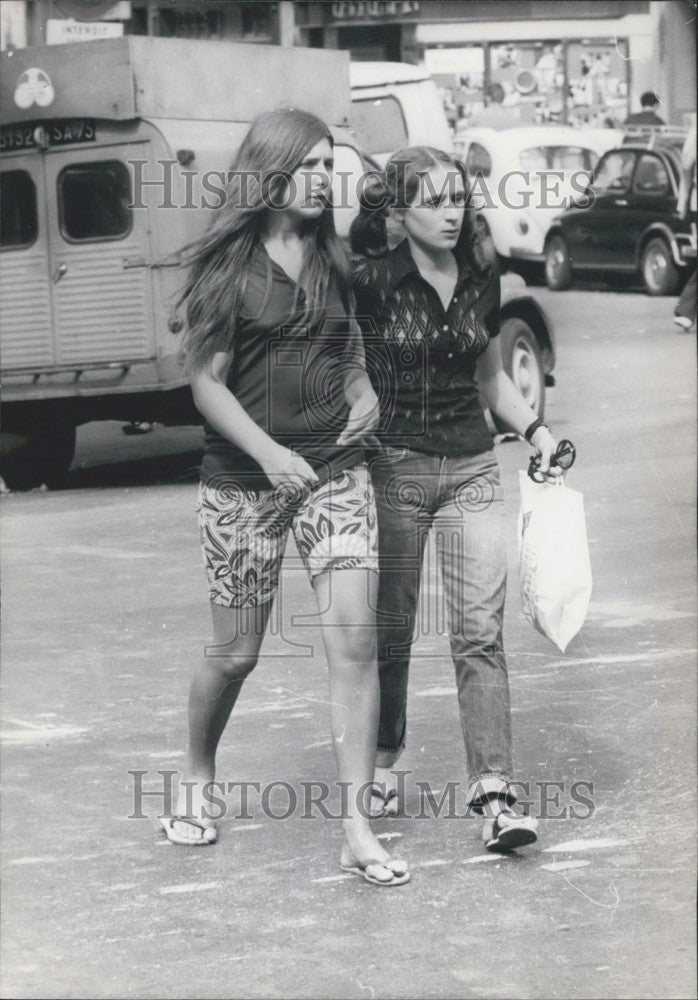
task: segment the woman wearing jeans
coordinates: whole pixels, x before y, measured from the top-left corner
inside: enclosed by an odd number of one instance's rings
[[[405,746],[408,665],[416,618],[422,560],[429,533],[433,527],[440,566],[469,775],[467,803],[486,818],[483,834],[488,849],[509,849],[536,841],[536,820],[513,813],[510,706],[502,630],[506,575],[505,531],[499,470],[479,399],[530,442],[538,452],[546,479],[561,473],[549,465],[557,443],[504,372],[499,341],[499,278],[483,258],[468,203],[464,166],[439,150],[414,146],[393,155],[384,178],[365,190],[361,212],[352,229],[352,249],[368,256],[355,268],[354,283],[358,317],[363,329],[369,373],[381,403],[380,452],[370,466],[378,510],[380,574],[377,610],[381,706],[375,778],[377,798],[384,814],[397,811],[396,775],[391,771]],[[404,240],[388,251],[386,219],[403,227]]]

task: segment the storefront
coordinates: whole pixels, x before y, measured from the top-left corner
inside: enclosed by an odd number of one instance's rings
[[[681,16],[682,1],[666,4],[635,0],[477,0],[349,0],[342,2],[311,0],[296,3],[296,24],[303,44],[351,50],[353,58],[398,60],[422,65],[433,74],[441,88],[450,119],[465,118],[482,109],[488,89],[497,82],[504,90],[504,104],[521,123],[548,122],[587,123],[597,125],[622,123],[630,111],[638,110],[640,93],[648,88],[660,91],[673,55],[662,45],[661,20]],[[666,116],[680,115],[686,109],[665,91],[662,96]]]
[[[11,27],[23,45],[42,45],[47,43],[77,41],[124,34],[291,45],[295,42],[295,9],[291,0],[151,0],[30,0],[26,3],[10,5],[4,0],[1,7],[14,15]]]
[[[442,89],[447,110],[453,118],[466,119],[483,108],[486,95],[496,83],[502,88],[503,104],[521,124],[545,123],[549,122],[616,126],[624,121],[629,111],[630,64],[627,39],[607,38],[570,39],[549,37],[545,39],[459,45],[441,45],[425,47],[424,63]]]

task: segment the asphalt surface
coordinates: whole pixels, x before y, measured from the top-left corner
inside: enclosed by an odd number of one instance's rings
[[[567,482],[584,493],[595,587],[588,621],[563,656],[522,618],[516,583],[517,472],[529,455],[522,443],[498,444],[509,515],[510,582],[505,629],[511,682],[517,778],[530,781],[531,811],[545,814],[538,846],[508,857],[484,853],[476,818],[420,818],[420,781],[439,791],[466,776],[447,638],[434,627],[417,642],[413,664],[406,769],[407,816],[376,823],[387,844],[409,859],[413,876],[407,887],[381,891],[339,870],[340,823],[302,815],[303,781],[333,781],[324,653],[312,621],[313,596],[301,573],[288,571],[279,620],[246,687],[219,752],[219,776],[229,781],[279,782],[264,809],[260,794],[250,791],[247,819],[238,819],[240,796],[231,795],[217,846],[194,850],[170,846],[156,830],[159,798],[143,799],[144,819],[134,819],[134,771],[144,772],[147,791],[163,787],[158,771],[175,771],[182,761],[186,731],[185,707],[190,670],[208,636],[208,613],[193,512],[200,431],[156,429],[144,438],[126,438],[116,424],[81,428],[75,466],[61,489],[2,498],[4,606],[3,671],[3,997],[281,997],[598,998],[694,996],[696,555],[694,551],[696,337],[674,332],[671,300],[588,290],[555,294],[535,290],[555,321],[558,343],[557,388],[549,391],[547,415],[558,437],[573,437],[580,457]],[[290,819],[277,819],[294,793],[302,800]]]

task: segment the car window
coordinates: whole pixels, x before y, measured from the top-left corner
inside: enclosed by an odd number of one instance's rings
[[[662,195],[670,193],[671,189],[669,176],[665,166],[659,157],[651,154],[643,154],[639,159],[633,182],[633,193],[641,195]]]
[[[131,201],[130,177],[126,166],[119,161],[104,161],[65,167],[58,176],[57,188],[60,224],[63,235],[70,241],[124,238],[131,230],[131,211],[128,207]]]
[[[352,115],[357,143],[366,153],[382,153],[402,149],[408,145],[407,130],[401,106],[398,100],[391,96],[377,99],[352,100]]]
[[[491,176],[492,164],[490,155],[485,147],[476,142],[472,142],[467,153],[465,163],[467,171],[472,177],[479,173],[485,177]]]
[[[528,149],[522,150],[519,157],[521,168],[526,171],[544,171],[548,169],[548,161],[547,152],[544,147],[533,147]]]
[[[569,172],[573,171],[586,169],[588,165],[587,151],[583,148],[578,146],[558,146],[550,148],[550,169],[555,170],[560,170]]]
[[[29,246],[35,241],[38,231],[37,204],[35,183],[29,174],[23,170],[7,170],[0,175],[0,245],[4,248],[16,248]]]
[[[626,192],[629,188],[636,156],[635,151],[617,150],[607,154],[601,161],[593,179],[593,188],[596,193],[611,192],[618,193]]]
[[[580,146],[562,145],[555,146],[540,146],[522,150],[520,154],[520,164],[522,169],[526,171],[540,171],[547,170],[569,172],[588,169],[592,166],[594,161],[590,159],[589,150]]]

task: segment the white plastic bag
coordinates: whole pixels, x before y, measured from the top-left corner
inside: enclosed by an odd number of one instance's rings
[[[563,652],[584,623],[592,591],[592,577],[589,556],[582,494],[561,484],[539,484],[532,481],[524,471],[519,471],[521,499],[518,524],[520,566],[519,571],[521,597],[524,615],[536,629],[546,636]]]

